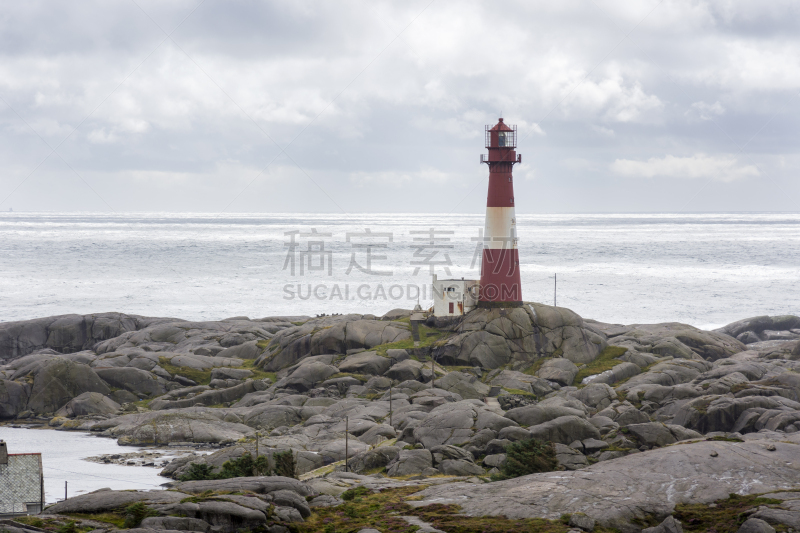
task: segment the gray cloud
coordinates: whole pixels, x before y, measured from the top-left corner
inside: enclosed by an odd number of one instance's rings
[[[431,211],[480,212],[485,204],[485,169],[478,165],[485,124],[493,123],[500,112],[519,127],[524,165],[516,186],[519,211],[797,210],[798,91],[800,87],[800,13],[796,2],[681,1],[505,2],[501,5],[476,2],[290,2],[136,2],[13,3],[4,5],[0,22],[0,94],[7,104],[0,103],[0,209],[32,210],[323,211]]]

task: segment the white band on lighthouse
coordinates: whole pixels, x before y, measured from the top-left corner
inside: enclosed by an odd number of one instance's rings
[[[517,249],[515,207],[487,207],[486,212],[484,236],[484,249]]]

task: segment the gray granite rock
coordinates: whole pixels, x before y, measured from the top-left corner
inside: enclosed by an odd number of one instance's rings
[[[552,381],[564,386],[571,386],[578,371],[578,367],[570,360],[563,358],[553,358],[545,361],[537,372],[537,376],[548,381]]]
[[[367,351],[348,356],[343,362],[338,365],[341,372],[361,374],[378,375],[382,375],[390,368],[391,363],[388,358],[377,355],[377,353],[372,351]]]
[[[414,475],[434,475],[440,472],[433,467],[433,460],[431,452],[425,449],[416,449],[412,450],[401,450],[398,455],[396,461],[390,464],[386,474],[392,477]]]
[[[108,415],[116,413],[121,408],[120,404],[98,392],[86,392],[69,401],[66,405],[57,411],[55,415],[70,417],[92,415]]]
[[[800,481],[800,467],[794,459],[800,449],[800,445],[774,441],[775,451],[766,451],[763,441],[742,442],[700,441],[633,454],[610,461],[604,461],[579,470],[562,472],[555,476],[551,473],[534,474],[484,485],[458,483],[427,489],[421,493],[423,499],[413,505],[424,505],[431,500],[441,504],[456,503],[470,516],[503,515],[512,518],[539,517],[557,520],[561,515],[583,512],[605,527],[628,527],[638,512],[667,517],[678,503],[707,503],[727,497],[730,493],[747,494],[773,491],[797,486]],[[708,457],[713,450],[719,453],[712,462]],[[773,468],[780,463],[782,468]]]
[[[760,519],[756,518],[749,518],[741,525],[737,532],[738,533],[775,533],[776,530],[766,522]]]
[[[642,533],[683,533],[682,526],[680,522],[676,520],[671,516],[669,516],[658,525],[654,527],[642,529]]]
[[[531,437],[540,440],[564,444],[569,444],[577,440],[582,440],[590,438],[600,439],[600,434],[596,427],[584,418],[573,415],[559,417],[549,421],[529,428]]]

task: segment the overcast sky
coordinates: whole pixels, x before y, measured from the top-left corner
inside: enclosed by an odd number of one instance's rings
[[[800,95],[800,1],[744,1],[619,0],[470,2],[466,1],[253,2],[120,0],[116,2],[1,2],[0,15],[0,210],[253,212],[481,212],[485,206],[488,168],[479,164],[484,128],[501,116],[518,127],[523,164],[515,168],[517,208],[522,213],[595,212],[797,211],[800,199]]]

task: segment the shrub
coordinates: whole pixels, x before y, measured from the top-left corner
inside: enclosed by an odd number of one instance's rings
[[[506,448],[506,461],[499,474],[493,476],[493,480],[509,479],[534,473],[554,471],[558,468],[558,463],[552,443],[544,442],[534,439],[526,439],[509,444]]]
[[[188,472],[180,477],[180,481],[204,480],[215,479],[212,466],[204,463],[191,463]]]
[[[158,513],[148,507],[142,502],[137,502],[126,507],[125,512],[125,517],[124,526],[126,529],[137,528],[141,523],[144,518],[158,515]]]
[[[351,489],[349,489],[343,493],[342,492],[341,498],[346,501],[351,501],[358,497],[361,497],[366,495],[371,494],[371,490],[366,487],[361,486]]]
[[[217,479],[223,479],[241,477],[248,477],[253,475],[255,461],[250,453],[246,453],[238,458],[229,460],[223,463],[221,470],[217,475]]]
[[[275,465],[274,475],[293,478],[295,477],[295,471],[296,467],[293,453],[290,449],[283,452],[277,452],[273,454],[273,458]]]
[[[274,472],[270,472],[268,456],[259,455],[255,460],[250,453],[246,453],[239,457],[225,462],[218,473],[213,473],[213,466],[202,463],[192,463],[186,474],[179,477],[181,481],[222,479],[268,475],[281,475],[287,477],[294,477],[295,464],[292,451],[274,453],[276,468]]]

